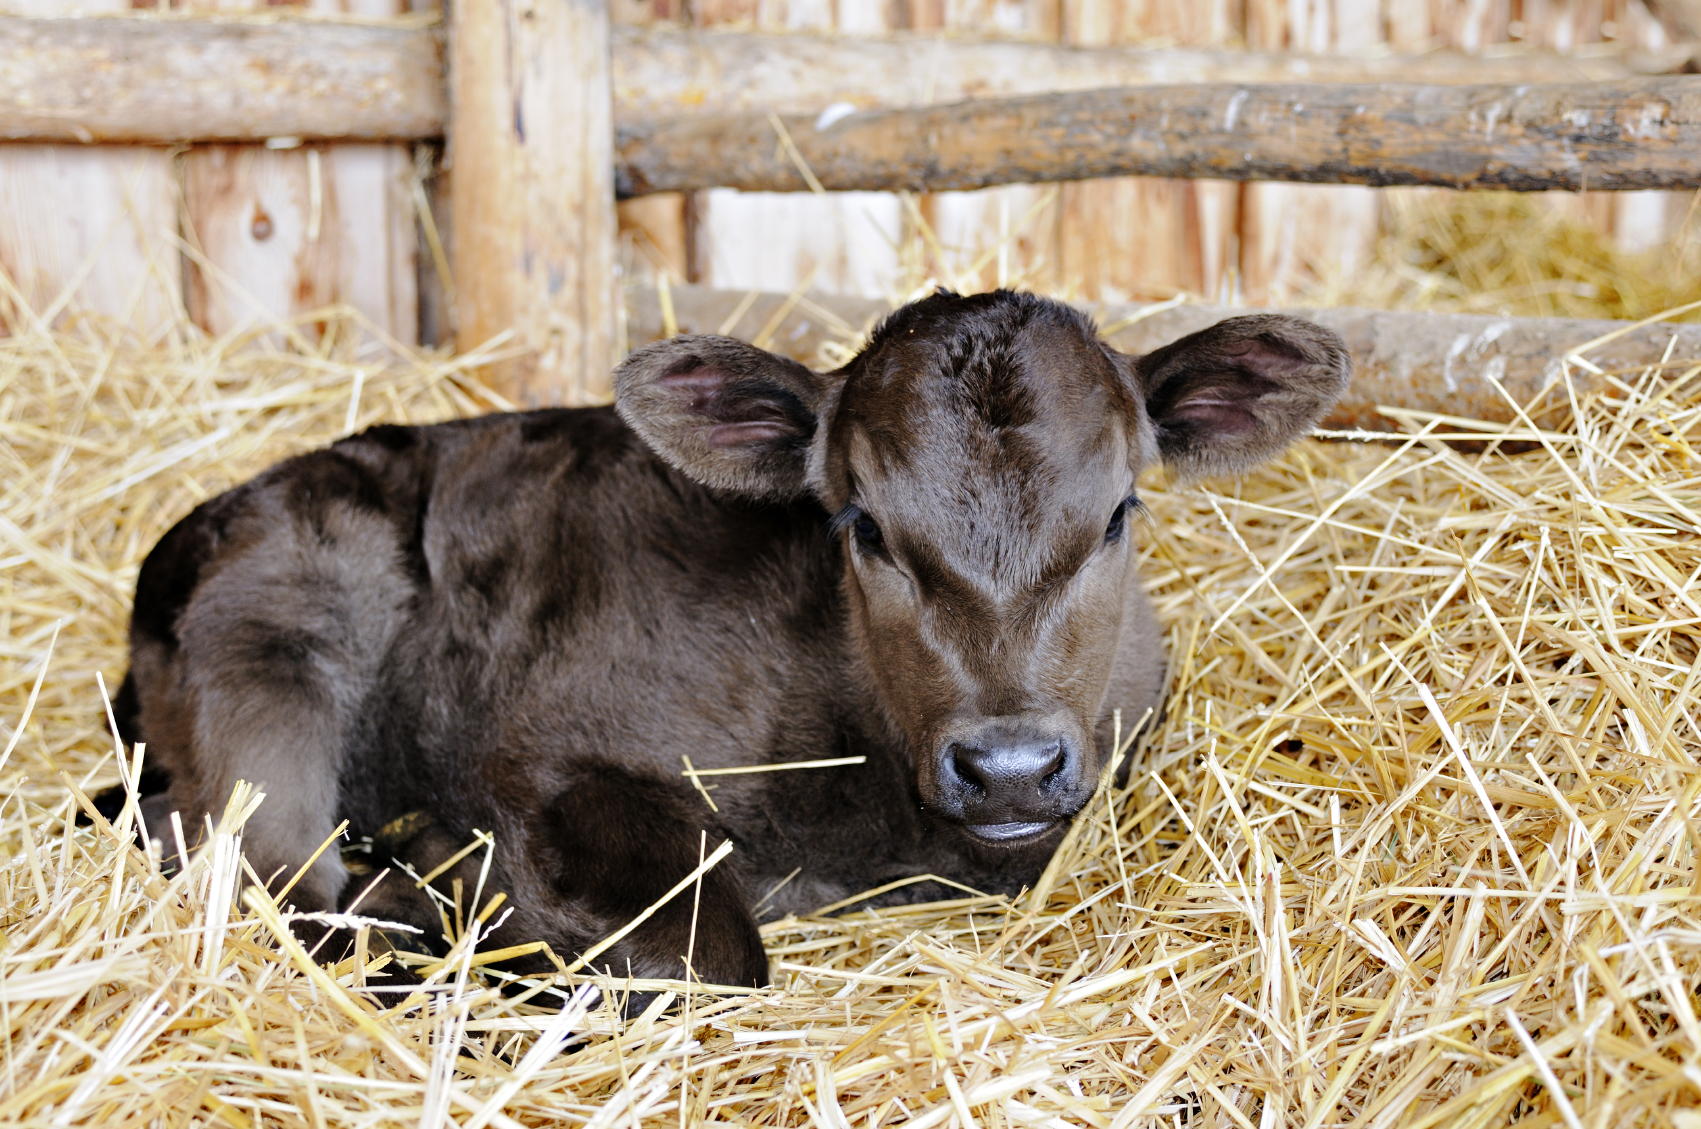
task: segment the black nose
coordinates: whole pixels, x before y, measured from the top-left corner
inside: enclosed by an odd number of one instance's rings
[[[1053,807],[1048,793],[1069,764],[1067,743],[1057,736],[974,743],[955,742],[949,750],[949,768],[968,793],[966,807],[976,809],[991,818],[1018,818],[1034,816]]]

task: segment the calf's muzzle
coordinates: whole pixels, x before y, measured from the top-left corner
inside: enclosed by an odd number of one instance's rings
[[[938,786],[934,801],[935,810],[959,823],[978,840],[999,843],[1017,843],[1037,837],[1076,813],[1090,795],[1095,782],[1085,753],[1083,736],[1047,717],[1011,715],[958,726],[940,742],[936,756]]]

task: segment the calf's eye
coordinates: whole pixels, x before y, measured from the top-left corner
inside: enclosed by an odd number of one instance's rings
[[[1123,536],[1126,528],[1127,515],[1130,510],[1139,504],[1137,497],[1131,495],[1121,502],[1113,513],[1107,525],[1105,535],[1106,544],[1118,542]]]
[[[879,551],[883,545],[883,535],[877,523],[867,513],[860,513],[852,524],[852,531],[859,545],[866,550],[872,552]]]

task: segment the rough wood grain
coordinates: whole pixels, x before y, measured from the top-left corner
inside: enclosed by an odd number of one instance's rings
[[[441,134],[447,111],[440,37],[424,29],[285,20],[112,18],[94,20],[0,17],[0,140],[162,143],[182,141],[248,141],[287,136],[309,139],[410,139]]]
[[[150,336],[176,320],[182,299],[182,272],[169,236],[176,228],[177,212],[172,163],[165,151],[151,148],[13,145],[0,147],[0,267],[33,313],[95,314],[131,326]],[[9,320],[23,325],[23,311],[10,310],[0,297],[0,334]]]
[[[450,75],[452,113],[448,155],[452,221],[457,343],[466,350],[512,328],[523,353],[494,367],[490,377],[502,393],[521,405],[605,401],[615,345],[615,214],[609,81],[609,19],[605,0],[562,0],[534,5],[522,0],[469,0],[452,8]]]
[[[1234,182],[1133,177],[1117,177],[1049,185],[1057,193],[1058,283],[1050,289],[1079,298],[1102,301],[1153,301],[1184,293],[1223,298],[1224,268],[1239,253],[1240,199],[1246,187]],[[1236,38],[1239,12],[1230,13],[1224,0],[1069,0],[1063,7],[1060,41],[1072,48],[1103,48],[1140,43],[1156,37],[1210,56]],[[1241,81],[1266,81],[1261,75],[1242,75]],[[1114,80],[1096,84],[1101,87],[1124,85]]]
[[[617,124],[653,118],[775,110],[784,113],[816,113],[838,101],[862,108],[946,104],[969,99],[1124,86],[1200,83],[1371,83],[1393,81],[1433,84],[1556,83],[1622,80],[1679,69],[1688,59],[1689,49],[1579,57],[1539,54],[1474,57],[1452,52],[1354,57],[1188,48],[1071,47],[1048,43],[983,41],[915,35],[876,39],[789,34],[616,27],[612,68]]]
[[[417,285],[409,158],[405,148],[396,145],[345,143],[281,151],[255,146],[199,145],[183,156],[183,222],[199,253],[188,265],[187,309],[194,321],[219,335],[242,325],[292,317],[339,302],[353,305],[387,336],[412,343],[418,330]]]
[[[1565,351],[1631,323],[1548,318],[1510,318],[1345,308],[1284,310],[1340,332],[1355,358],[1356,374],[1351,389],[1328,419],[1327,426],[1384,429],[1392,423],[1375,409],[1381,405],[1504,423],[1515,416],[1496,383],[1524,405],[1548,388]],[[825,367],[821,345],[843,338],[833,322],[860,330],[871,325],[890,308],[877,300],[815,294],[799,304],[771,331],[771,347],[815,367]],[[1660,362],[1675,335],[1670,356],[1674,362],[1701,362],[1701,325],[1654,324],[1635,329],[1588,354],[1589,361],[1608,371]],[[1111,340],[1126,352],[1145,353],[1229,316],[1266,311],[1202,305],[1181,305],[1148,316],[1112,334]],[[715,333],[745,301],[746,294],[691,286],[674,287],[671,297],[680,333]],[[638,290],[629,297],[629,329],[633,346],[661,337],[661,321],[654,291]],[[766,326],[790,296],[766,293],[750,304],[730,333],[747,339]],[[1114,327],[1142,309],[1137,306],[1091,306],[1101,325]],[[1580,392],[1599,384],[1587,371],[1573,370]]]
[[[185,264],[187,310],[200,326],[220,335],[242,325],[294,318],[335,303],[351,304],[387,336],[406,342],[415,341],[419,325],[410,157],[406,145],[355,141],[299,144],[291,137],[268,146],[205,144],[190,147],[180,159],[183,235],[199,250]],[[405,0],[293,0],[317,13],[312,18],[394,20],[407,10]],[[216,9],[225,26],[255,28],[266,0],[188,0],[197,7]],[[354,35],[355,61],[347,70],[320,71],[287,63],[281,73],[317,82],[327,74],[352,74],[362,84],[371,76],[369,43]],[[371,98],[369,82],[349,93],[349,104],[387,108],[383,98]],[[299,16],[278,25],[293,30],[314,26],[365,31],[360,25],[304,23]],[[215,52],[207,64],[220,65],[231,61]],[[245,76],[241,90],[256,89],[252,76]],[[318,326],[304,323],[302,331],[313,337]]]
[[[19,288],[21,300],[37,314],[49,313],[63,296],[62,320],[93,313],[153,336],[179,319],[183,296],[183,273],[168,236],[176,230],[177,208],[173,162],[164,149],[124,146],[94,148],[50,144],[0,145],[0,267]],[[128,9],[128,0],[20,0],[32,14],[49,18],[75,9],[86,15]],[[0,43],[0,76],[25,62]],[[0,310],[0,317],[20,318],[24,311]]]
[[[1261,306],[1293,304],[1323,279],[1342,285],[1371,262],[1381,225],[1381,193],[1359,185],[1325,185],[1264,182],[1244,185],[1237,228],[1239,243],[1239,301]]]
[[[442,135],[448,113],[441,34],[434,29],[276,19],[39,19],[0,15],[0,140],[86,142],[254,141],[271,138],[404,140]],[[1207,82],[1310,82],[1539,83],[1614,80],[1675,68],[1687,58],[1685,51],[1588,58],[1530,55],[1486,59],[1439,53],[1410,57],[1344,58],[1259,52],[1062,47],[1049,44],[952,40],[918,36],[877,39],[615,28],[612,65],[615,116],[619,122],[752,110],[813,113],[839,101],[863,108],[949,103],[974,98],[1121,86]]]
[[[1164,300],[1183,292],[1198,294],[1212,293],[1201,235],[1203,213],[1213,199],[1212,190],[1239,186],[1217,182],[1128,177],[1086,181],[1071,185],[1060,201],[1060,280],[1079,289],[1075,292],[1105,300]]]
[[[782,123],[802,159],[827,190],[934,190],[1125,175],[1523,190],[1701,188],[1701,78],[1669,77],[1615,83],[1503,86],[1214,85],[1119,89],[983,100],[934,108],[856,112],[816,129],[816,119],[792,115]],[[618,186],[623,195],[721,186],[750,191],[797,191],[809,188],[766,113],[624,127],[620,132]]]

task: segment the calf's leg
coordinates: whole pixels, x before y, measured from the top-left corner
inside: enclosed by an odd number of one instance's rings
[[[238,780],[246,780],[267,796],[244,828],[244,849],[256,873],[274,887],[294,874],[335,831],[346,742],[411,595],[390,524],[379,515],[342,501],[320,498],[311,513],[291,512],[262,496],[249,516],[264,531],[200,582],[174,625],[179,645],[152,687],[141,686],[141,729],[151,738],[185,746],[166,751],[166,762],[174,765],[168,797],[192,839],[208,815],[216,822]],[[302,910],[334,910],[348,873],[333,842],[292,889],[288,900]]]
[[[529,837],[549,871],[542,875],[562,902],[572,937],[562,955],[570,961],[647,909],[698,866],[700,850],[714,851],[724,837],[710,821],[707,808],[676,790],[607,766],[587,766],[575,772],[569,784],[541,809]],[[707,983],[760,986],[768,981],[768,962],[745,892],[736,876],[734,855],[703,876],[699,894],[688,888],[672,899],[632,933],[594,959],[595,967],[642,978],[684,978],[688,952],[693,977]]]

